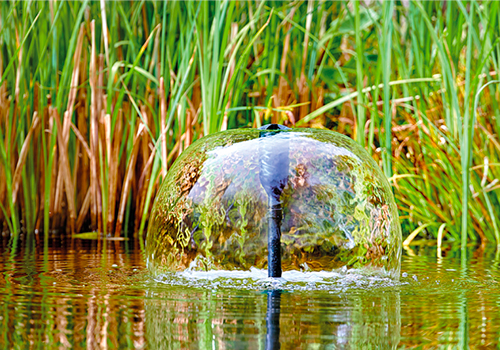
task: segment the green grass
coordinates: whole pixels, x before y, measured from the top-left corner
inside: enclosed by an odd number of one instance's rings
[[[449,2],[411,1],[407,7],[398,2],[269,2],[106,2],[104,13],[99,2],[10,2],[0,2],[0,224],[15,236],[22,232],[44,232],[46,239],[51,229],[79,232],[94,230],[115,235],[144,232],[155,193],[172,161],[197,138],[227,128],[256,127],[268,122],[333,129],[356,139],[377,160],[393,184],[405,233],[418,232],[417,236],[466,242],[477,241],[500,244],[499,221],[500,112],[498,83],[485,86],[500,75],[499,21],[500,4],[495,1]]]

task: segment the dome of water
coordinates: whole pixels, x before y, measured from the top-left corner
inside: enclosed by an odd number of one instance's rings
[[[401,232],[396,205],[388,182],[381,170],[365,150],[348,137],[332,131],[311,129],[276,129],[271,125],[267,130],[247,129],[231,130],[209,135],[197,141],[183,152],[170,169],[157,195],[150,219],[146,245],[148,266],[153,273],[184,271],[230,270],[271,269],[270,265],[278,263],[283,271],[343,271],[352,269],[358,273],[399,278],[401,254]]]

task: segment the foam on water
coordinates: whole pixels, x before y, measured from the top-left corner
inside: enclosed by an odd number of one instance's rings
[[[373,276],[368,276],[355,270],[348,271],[344,269],[334,272],[321,271],[317,272],[285,271],[281,278],[269,278],[265,269],[252,268],[248,271],[222,270],[198,271],[188,269],[182,272],[161,274],[153,278],[156,282],[169,285],[179,285],[211,289],[227,288],[234,289],[261,290],[277,289],[284,290],[310,290],[343,291],[361,289],[383,288],[400,286],[402,283],[389,277]]]

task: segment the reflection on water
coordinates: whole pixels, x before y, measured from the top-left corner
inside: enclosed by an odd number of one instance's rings
[[[146,326],[149,344],[154,348],[185,348],[197,343],[201,348],[276,349],[277,339],[281,344],[281,349],[290,349],[302,347],[307,344],[313,347],[328,344],[357,347],[364,345],[379,346],[386,348],[398,344],[400,328],[398,295],[393,293],[368,298],[361,295],[354,297],[339,296],[323,292],[317,293],[289,293],[241,291],[209,291],[199,292],[180,290],[173,299],[171,292],[157,293],[146,301]],[[192,299],[199,299],[198,303]]]
[[[12,256],[4,238],[1,242],[0,270],[2,277],[0,281],[0,349],[16,348],[37,347],[43,344],[48,347],[77,348],[139,348],[144,346],[144,285],[137,271],[144,269],[138,248],[131,245],[116,242],[103,246],[101,242],[75,240],[50,242],[50,248],[44,251],[43,245],[25,244]],[[95,254],[98,250],[102,254]]]
[[[281,290],[272,290],[267,292],[267,299],[266,322],[266,350],[273,350],[280,349],[280,325],[281,303]]]
[[[451,250],[442,253],[440,259],[433,248],[407,250],[403,256],[401,282],[389,284],[352,284],[341,282],[322,289],[325,284],[303,284],[303,288],[288,288],[300,282],[290,282],[280,291],[248,282],[249,288],[242,288],[244,277],[237,288],[229,288],[220,279],[198,284],[174,285],[156,281],[148,276],[138,241],[112,242],[73,240],[52,240],[46,250],[41,244],[21,242],[13,254],[5,238],[0,240],[0,348],[121,348],[180,349],[184,348],[217,349],[331,349],[450,348],[489,348],[497,346],[500,333],[500,315],[498,311],[500,271],[500,255],[494,251],[473,251],[468,261],[461,263],[460,252]]]

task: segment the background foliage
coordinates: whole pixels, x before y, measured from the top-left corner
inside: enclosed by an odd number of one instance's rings
[[[94,230],[114,235],[144,231],[154,195],[172,161],[198,137],[227,128],[256,127],[268,122],[327,128],[347,134],[364,146],[382,167],[394,186],[404,230],[412,238],[418,234],[459,241],[476,240],[500,243],[499,218],[499,86],[492,83],[499,73],[500,48],[498,43],[500,4],[495,1],[410,1],[330,2],[326,1],[260,2],[245,1],[199,2],[10,1],[0,3],[0,225],[12,234],[42,232],[63,228],[75,232]]]

